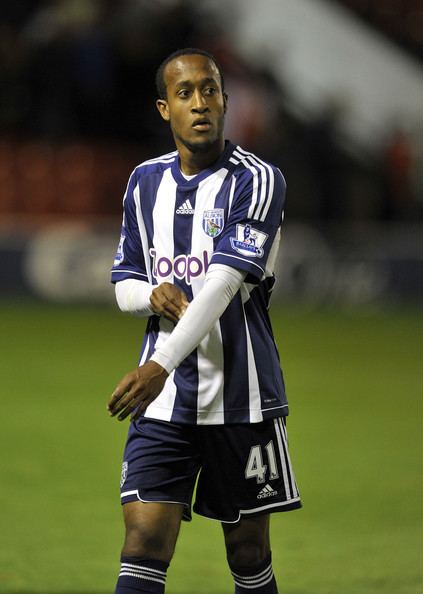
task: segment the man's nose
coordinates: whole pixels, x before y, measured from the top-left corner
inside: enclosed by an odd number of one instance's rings
[[[206,99],[205,98],[202,93],[198,89],[193,95],[193,99],[191,109],[194,112],[199,113],[203,113],[209,110]]]

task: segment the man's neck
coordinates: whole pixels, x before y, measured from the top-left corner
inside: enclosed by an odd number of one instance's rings
[[[211,146],[209,150],[205,151],[198,151],[194,152],[183,144],[179,142],[176,143],[180,159],[180,166],[182,173],[189,176],[198,174],[201,171],[211,166],[220,156],[224,150],[225,143],[223,138],[216,143],[217,144]]]

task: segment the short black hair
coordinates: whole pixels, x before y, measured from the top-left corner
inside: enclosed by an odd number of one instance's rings
[[[222,92],[224,91],[224,79],[221,67],[213,55],[205,50],[194,48],[185,48],[177,50],[164,59],[157,70],[155,79],[157,92],[160,99],[167,99],[167,94],[166,85],[164,79],[164,71],[168,63],[181,56],[190,55],[201,55],[206,57],[215,64],[220,76]]]

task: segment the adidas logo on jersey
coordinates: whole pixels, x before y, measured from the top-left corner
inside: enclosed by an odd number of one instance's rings
[[[189,199],[188,199],[176,210],[176,214],[189,215],[190,215],[194,214],[194,210]]]
[[[264,498],[276,496],[279,493],[273,489],[272,488],[269,484],[265,484],[267,485],[261,490],[257,496],[257,499],[264,499]]]

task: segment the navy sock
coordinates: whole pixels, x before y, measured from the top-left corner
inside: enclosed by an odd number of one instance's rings
[[[278,594],[277,586],[272,568],[271,553],[269,556],[261,563],[257,566],[252,568],[241,568],[243,569],[230,568],[235,582],[235,594]]]
[[[152,594],[164,594],[165,590],[166,572],[169,564],[159,560],[137,557],[121,556],[121,568],[115,590],[115,594],[141,594],[145,593]]]

